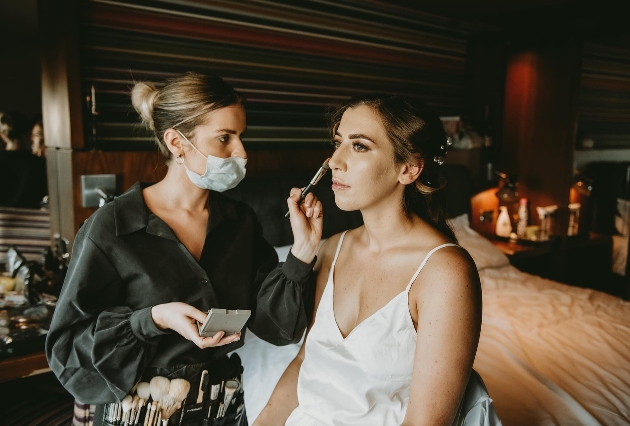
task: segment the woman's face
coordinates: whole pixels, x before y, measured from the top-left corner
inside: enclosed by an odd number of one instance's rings
[[[333,177],[333,188],[336,203],[340,209],[349,211],[354,210],[364,210],[386,199],[389,200],[393,197],[401,197],[403,187],[400,185],[399,178],[401,166],[394,163],[394,147],[388,138],[380,117],[371,107],[364,105],[346,109],[342,117],[334,138],[335,151],[328,164],[331,168]]]
[[[201,175],[205,173],[206,169],[207,155],[223,158],[233,157],[248,158],[242,142],[242,135],[246,128],[246,116],[244,108],[240,105],[234,105],[209,112],[205,117],[204,123],[196,127],[190,140],[202,154],[198,152],[184,140],[182,146],[186,163],[189,169]]]
[[[42,126],[38,123],[39,124],[35,124],[32,130],[31,136],[32,146],[31,144],[32,153],[38,156],[43,156],[45,153],[45,144],[44,139],[43,130]]]

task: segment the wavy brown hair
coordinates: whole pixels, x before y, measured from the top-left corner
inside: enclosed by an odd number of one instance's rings
[[[344,112],[348,109],[363,105],[369,106],[377,113],[381,120],[387,135],[394,148],[394,160],[397,165],[414,161],[414,156],[420,155],[423,165],[422,171],[415,183],[406,186],[403,196],[403,208],[407,215],[415,214],[430,224],[447,237],[456,240],[454,233],[446,221],[447,217],[446,198],[444,192],[445,183],[440,179],[439,165],[433,158],[444,156],[448,147],[446,134],[439,116],[428,106],[420,101],[403,96],[387,94],[367,94],[353,97],[330,113],[330,123],[331,137],[334,137]]]

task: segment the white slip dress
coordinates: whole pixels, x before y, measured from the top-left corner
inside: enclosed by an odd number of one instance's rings
[[[442,244],[429,252],[404,290],[373,314],[361,322],[344,338],[338,327],[333,310],[333,280],[335,264],[346,232],[341,235],[330,270],[328,280],[316,313],[316,320],[306,339],[305,356],[298,376],[297,393],[299,404],[286,421],[285,426],[334,426],[399,425],[403,422],[408,406],[417,335],[408,307],[408,292],[421,270],[435,251],[455,244]],[[493,410],[489,396],[479,376],[473,371],[455,423],[488,426],[501,424]],[[474,422],[466,422],[470,410]]]

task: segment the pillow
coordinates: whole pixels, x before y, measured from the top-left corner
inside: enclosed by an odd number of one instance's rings
[[[447,220],[454,232],[459,244],[469,252],[479,270],[486,268],[495,268],[509,265],[509,259],[501,250],[496,247],[487,239],[471,228],[469,222],[468,214],[463,214],[454,218]]]

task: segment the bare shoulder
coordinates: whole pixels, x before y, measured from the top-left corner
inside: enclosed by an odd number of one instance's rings
[[[480,303],[481,287],[478,271],[472,258],[466,250],[458,246],[446,246],[435,251],[428,260],[415,282],[410,292],[410,296],[417,300],[444,297],[448,299],[456,299],[464,297],[468,300],[472,299],[475,303]]]

